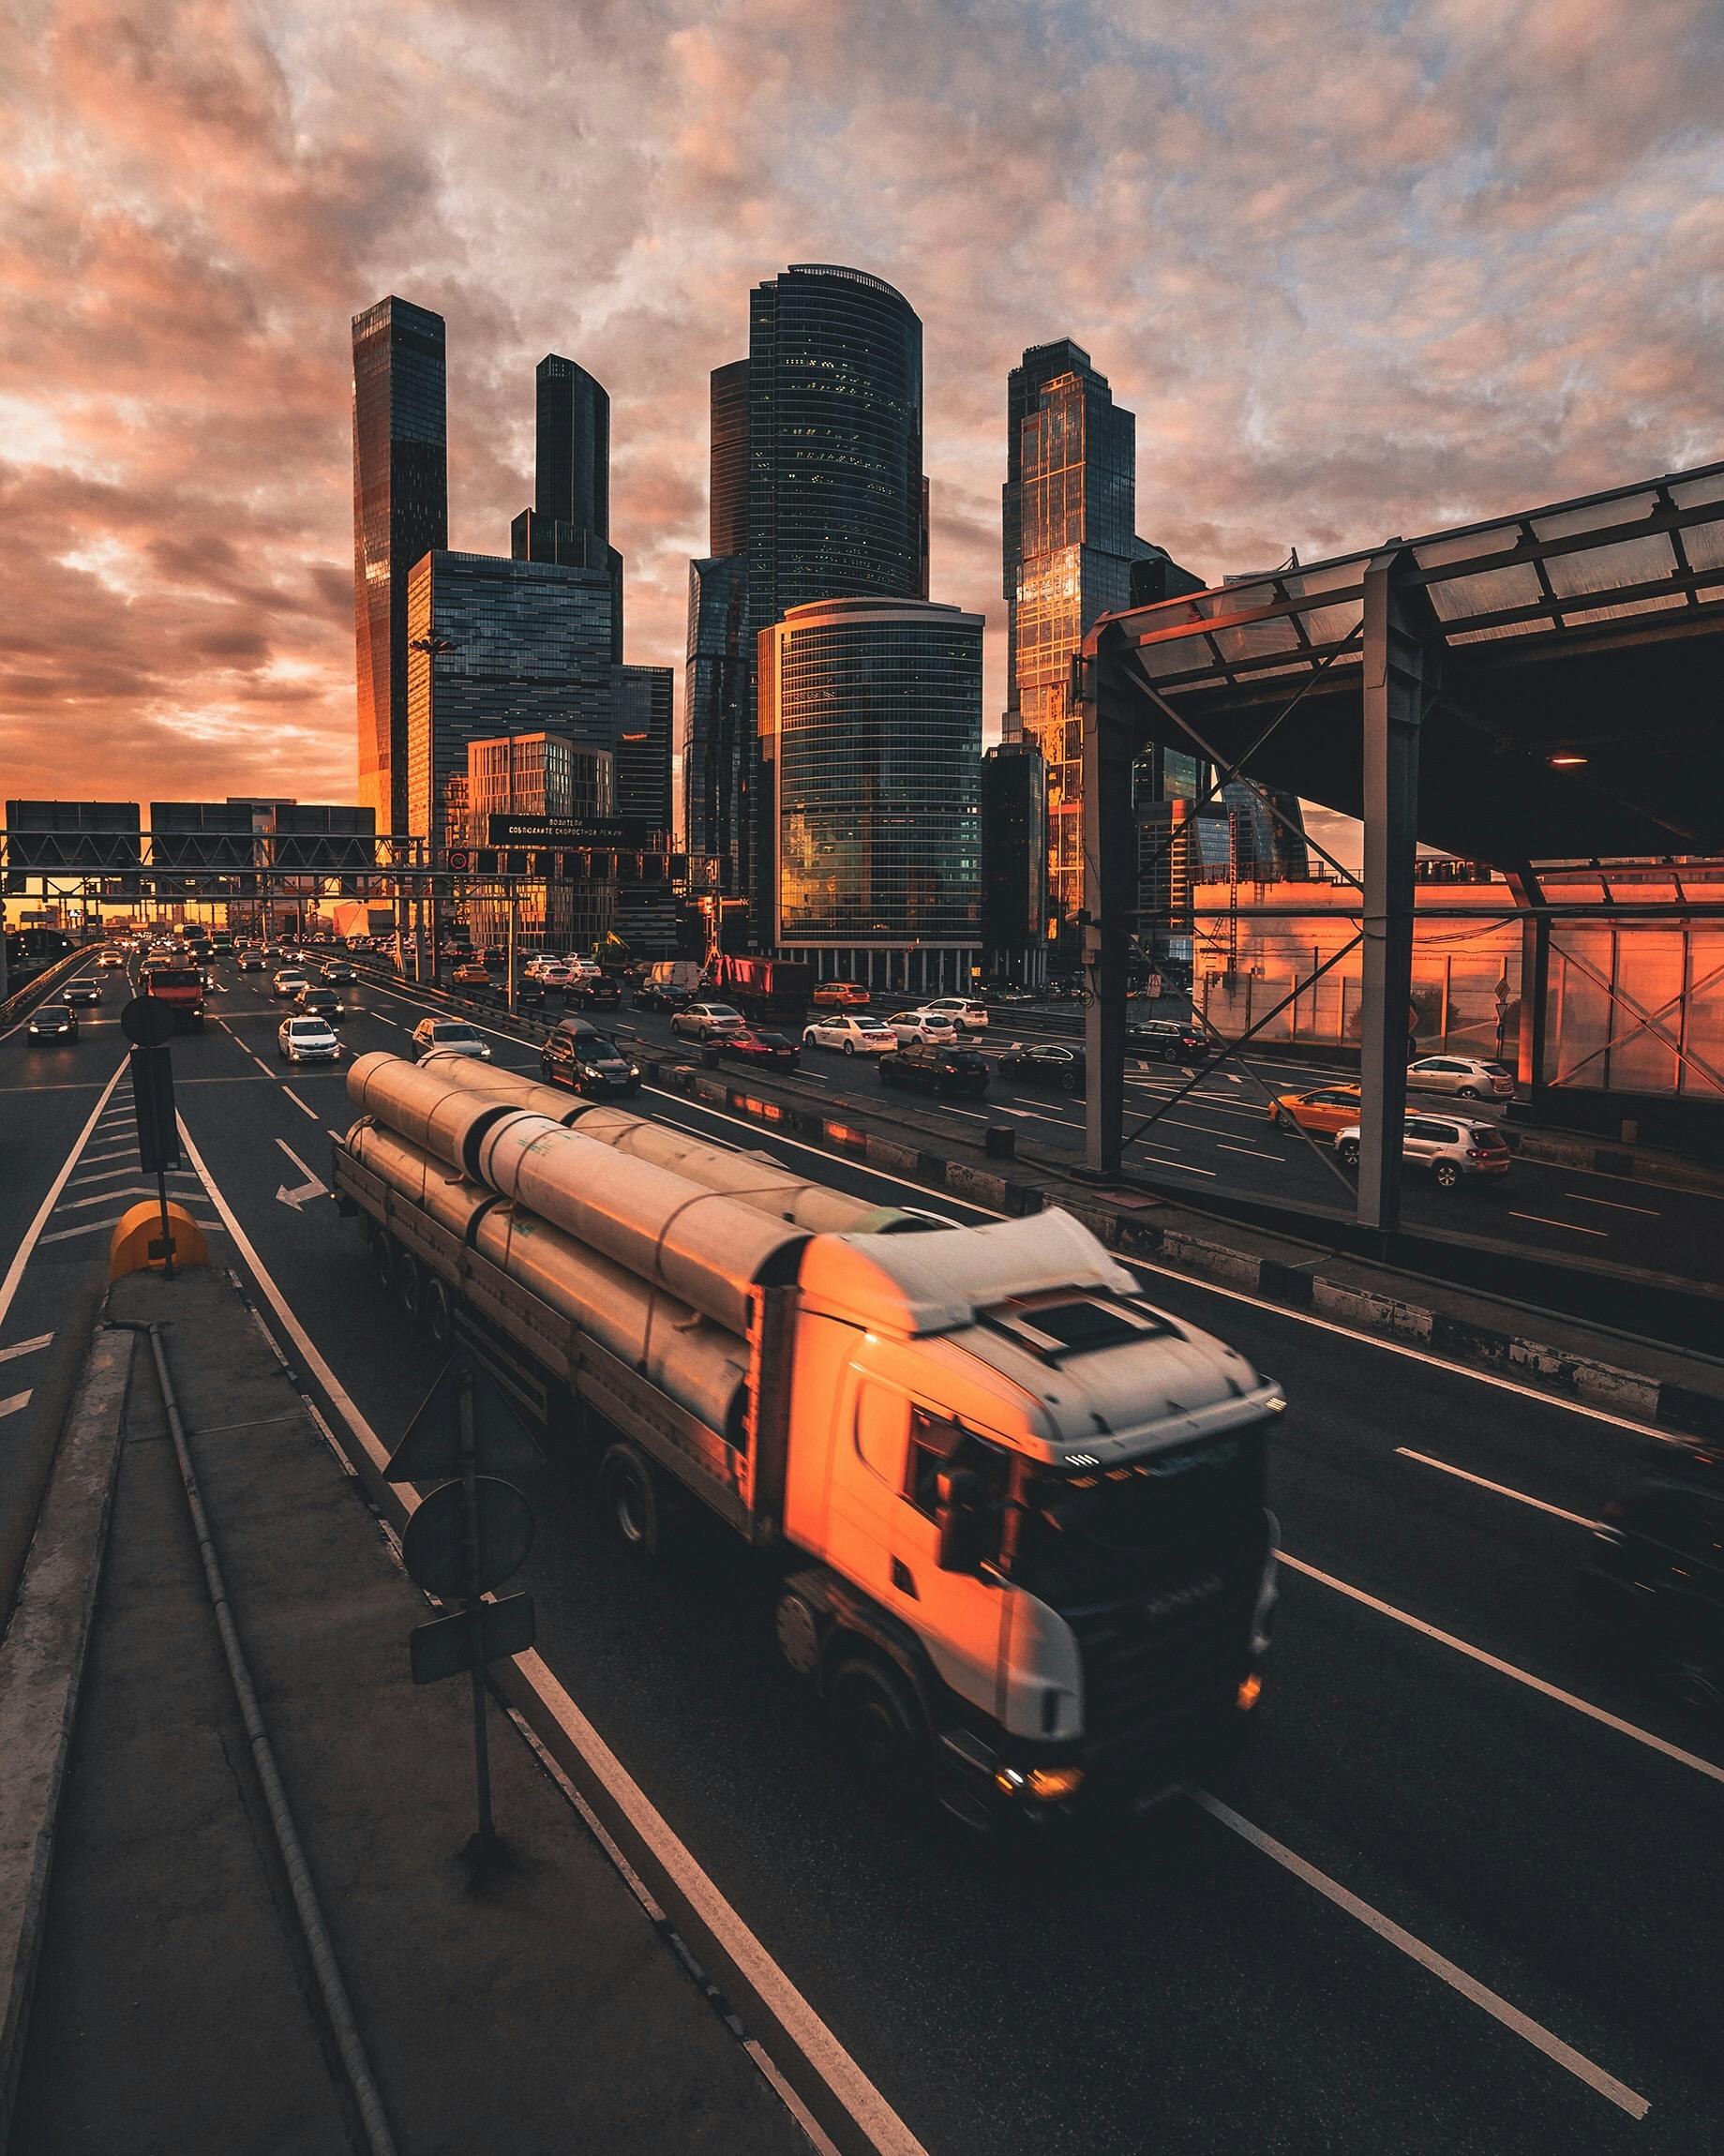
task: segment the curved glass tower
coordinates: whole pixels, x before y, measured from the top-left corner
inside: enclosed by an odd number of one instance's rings
[[[904,297],[878,277],[838,265],[802,264],[758,285],[751,293],[748,386],[748,489],[749,619],[757,634],[802,603],[854,595],[917,598],[926,594],[926,526],[922,459],[922,323]]]

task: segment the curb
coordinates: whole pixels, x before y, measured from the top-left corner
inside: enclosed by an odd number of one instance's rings
[[[747,1118],[882,1171],[944,1189],[954,1197],[1013,1217],[1039,1210],[1053,1198],[1111,1249],[1355,1329],[1413,1343],[1447,1361],[1501,1371],[1559,1397],[1567,1395],[1687,1438],[1724,1442],[1724,1399],[1565,1349],[1515,1331],[1460,1319],[1436,1309],[1137,1217],[1097,1203],[1093,1196],[1049,1192],[1044,1187],[867,1132],[814,1108],[767,1100],[716,1074],[647,1058],[644,1065],[652,1083],[707,1106]]]
[[[134,1342],[133,1335],[97,1329],[64,1432],[9,1628],[0,1648],[0,2152],[7,2144],[49,1893],[58,1807],[69,1758],[85,1656],[102,1566]]]

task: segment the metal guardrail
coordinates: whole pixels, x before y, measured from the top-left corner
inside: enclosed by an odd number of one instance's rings
[[[18,991],[0,1003],[0,1029],[31,1008],[34,1000],[41,1000],[57,981],[84,960],[97,946],[85,944],[55,960]]]

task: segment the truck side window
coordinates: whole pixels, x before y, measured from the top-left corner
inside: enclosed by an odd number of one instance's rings
[[[938,1509],[938,1474],[948,1466],[970,1469],[982,1475],[995,1491],[1002,1507],[1010,1490],[1010,1460],[1006,1454],[958,1425],[931,1416],[920,1408],[912,1409],[906,1493],[915,1507],[932,1520]]]

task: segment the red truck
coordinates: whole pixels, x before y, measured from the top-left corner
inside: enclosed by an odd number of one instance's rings
[[[196,966],[167,963],[145,966],[142,976],[142,993],[166,1004],[172,1011],[177,1031],[202,1031],[204,1019],[204,986],[202,973]]]
[[[813,986],[812,969],[806,963],[726,953],[718,956],[708,969],[712,994],[731,1003],[754,1024],[798,1025],[805,1016]]]

